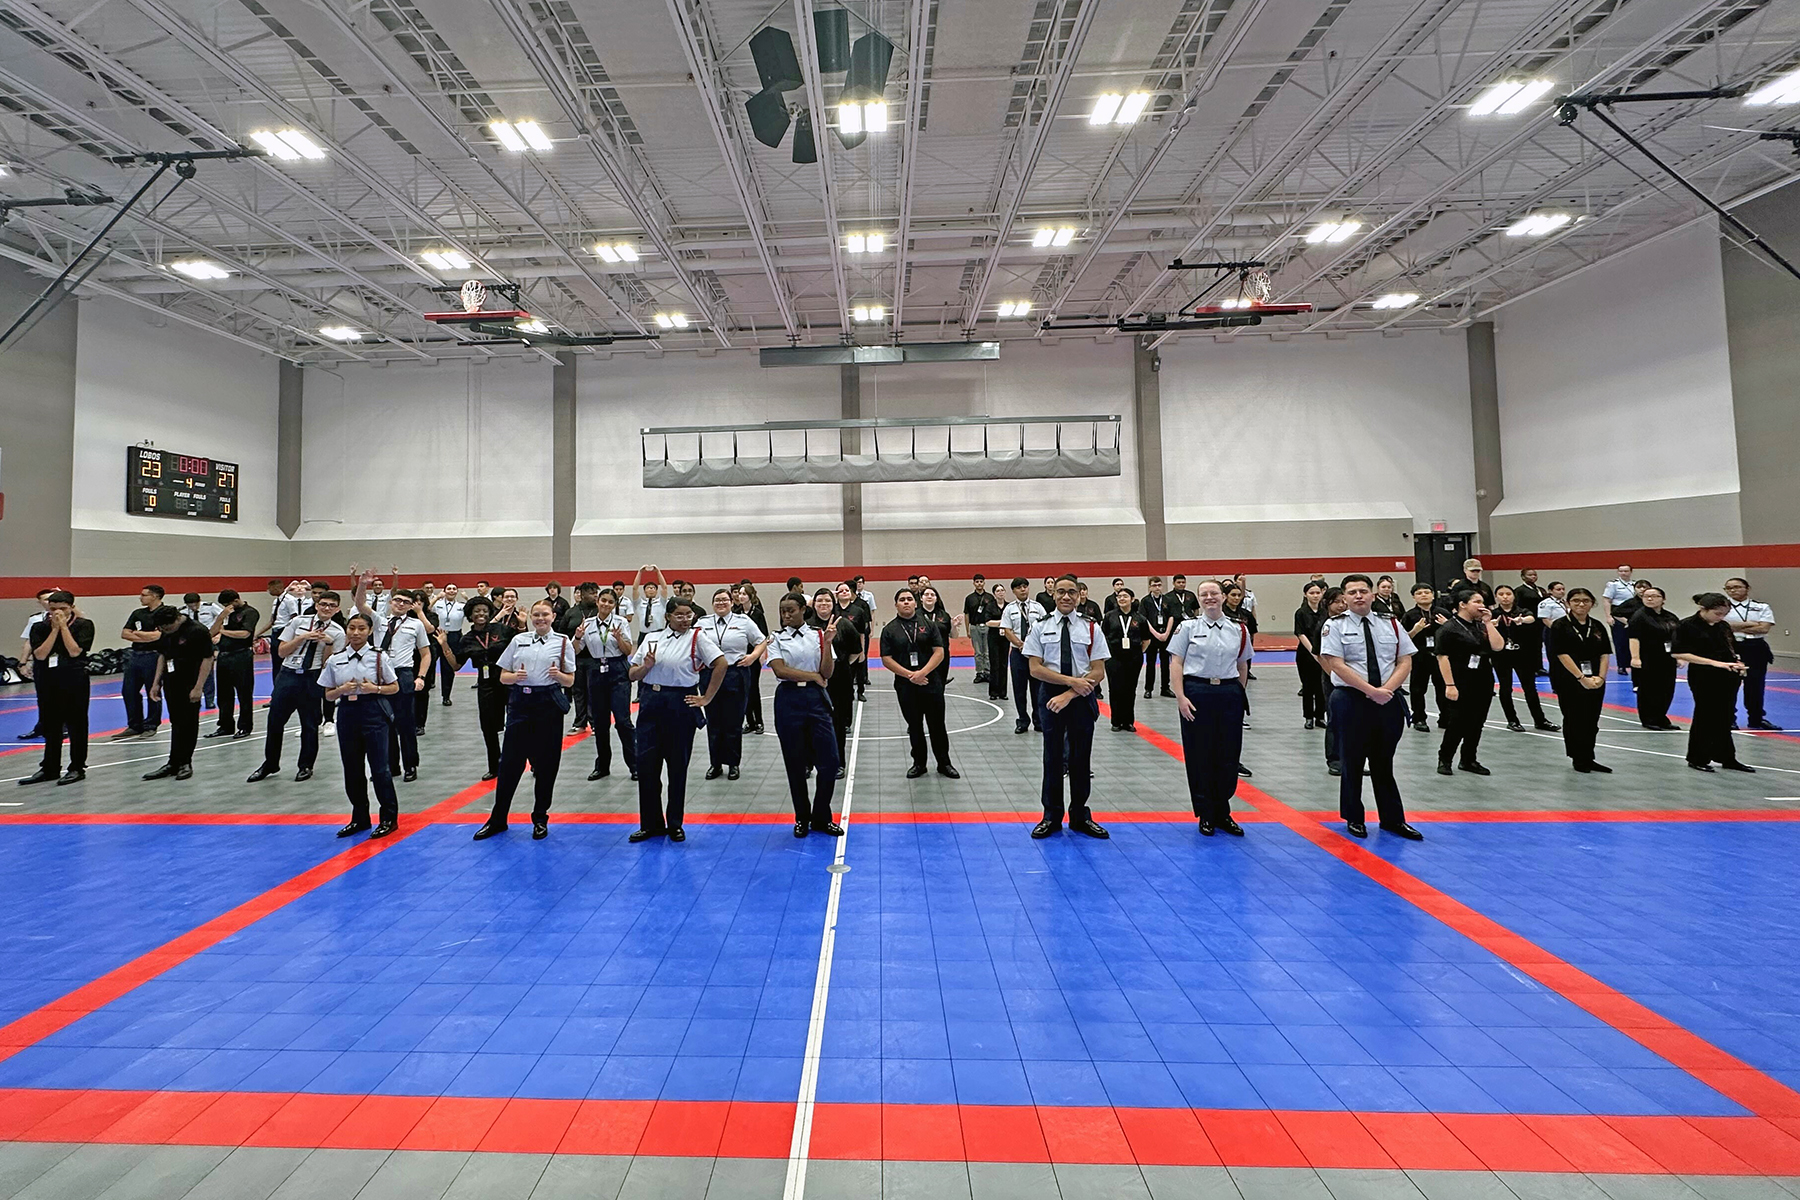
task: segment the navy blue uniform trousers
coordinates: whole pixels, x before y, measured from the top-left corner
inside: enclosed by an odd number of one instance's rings
[[[812,684],[802,685],[791,680],[779,683],[774,697],[774,721],[781,748],[796,821],[816,827],[833,821],[832,802],[840,759],[832,708],[824,689]],[[815,768],[816,787],[809,802],[807,768]],[[846,672],[849,676],[851,664],[846,664]]]
[[[1407,712],[1404,702],[1397,696],[1386,704],[1377,704],[1353,686],[1334,686],[1328,698],[1332,724],[1338,735],[1341,756],[1340,815],[1346,822],[1364,823],[1366,810],[1362,798],[1362,781],[1365,762],[1374,791],[1381,826],[1396,827],[1406,824],[1405,810],[1393,772],[1393,755],[1406,726]]]
[[[1238,770],[1242,748],[1245,695],[1240,681],[1232,676],[1215,685],[1196,677],[1182,677],[1184,692],[1195,711],[1195,720],[1180,720],[1185,767],[1193,812],[1197,818],[1216,824],[1231,815],[1230,802],[1238,787]]]
[[[589,659],[586,689],[588,717],[595,746],[594,771],[610,773],[612,754],[610,726],[616,726],[627,771],[637,770],[637,757],[634,728],[630,710],[630,687],[626,659],[622,656],[605,660]]]
[[[747,704],[745,671],[731,665],[725,672],[720,687],[708,709],[707,732],[711,765],[721,767],[741,766],[744,721]]]
[[[392,698],[396,717],[391,726],[389,746],[390,764],[397,764],[404,770],[416,770],[419,763],[417,736],[415,687],[416,669],[412,667],[396,668],[395,675],[401,690]]]
[[[644,683],[639,690],[639,714],[636,729],[636,747],[639,775],[640,827],[657,833],[682,826],[685,813],[685,796],[689,761],[697,728],[694,710],[684,702],[687,696],[696,694],[697,688],[664,685],[660,689]],[[663,769],[669,773],[666,812],[663,801]]]
[[[272,769],[280,768],[284,728],[289,716],[297,715],[300,723],[300,753],[297,765],[299,769],[312,769],[318,751],[323,692],[318,684],[319,670],[304,672],[285,669],[275,681],[270,706],[266,716],[267,731],[265,738],[264,763]]]
[[[1065,814],[1063,781],[1066,767],[1068,783],[1067,817],[1073,824],[1090,819],[1089,801],[1092,781],[1091,752],[1098,707],[1095,697],[1076,696],[1059,712],[1043,705],[1044,734],[1043,775],[1041,798],[1044,819],[1060,824]]]
[[[546,821],[561,760],[564,714],[552,693],[560,690],[554,683],[540,687],[512,686],[490,823],[505,824],[516,791],[528,763],[534,776],[533,823]]]
[[[365,695],[338,702],[335,725],[353,823],[367,823],[370,819],[368,786],[372,778],[380,823],[396,823],[398,814],[397,795],[393,782],[389,754],[388,728],[392,719],[391,699]]]

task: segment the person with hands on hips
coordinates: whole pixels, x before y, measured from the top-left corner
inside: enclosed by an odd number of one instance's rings
[[[351,615],[344,628],[345,646],[327,659],[318,679],[326,698],[337,703],[338,742],[345,775],[346,794],[351,806],[351,818],[335,835],[341,839],[371,829],[368,792],[371,779],[377,800],[379,821],[370,833],[371,840],[390,836],[398,828],[398,803],[390,766],[388,728],[395,718],[393,704],[400,687],[392,662],[368,641],[372,626],[369,618],[359,613]]]
[[[633,844],[666,835],[672,843],[686,841],[683,825],[688,768],[695,732],[706,724],[705,709],[719,692],[728,669],[724,653],[708,634],[695,626],[696,607],[691,600],[675,598],[660,607],[665,627],[646,635],[631,658],[628,678],[639,683],[639,714],[635,733],[639,783],[640,827],[628,837]],[[662,795],[664,766],[668,774],[668,798],[665,810]],[[702,671],[710,672],[704,693],[698,689]]]
[[[1065,812],[1063,781],[1067,776],[1069,828],[1096,839],[1109,839],[1110,833],[1093,819],[1089,807],[1092,779],[1091,752],[1098,707],[1097,688],[1104,676],[1111,649],[1097,621],[1077,611],[1081,589],[1072,575],[1065,575],[1052,584],[1056,611],[1031,628],[1022,648],[1033,679],[1042,685],[1043,739],[1042,819],[1030,831],[1034,839],[1046,838],[1060,830]]]
[[[481,841],[506,831],[513,796],[528,763],[534,775],[533,840],[543,840],[548,834],[548,817],[562,753],[563,719],[571,705],[566,690],[574,681],[575,646],[569,637],[553,629],[558,615],[551,599],[535,601],[530,610],[532,631],[516,635],[498,659],[499,682],[509,689],[507,717],[494,803],[488,819],[472,838]]]
[[[1367,575],[1351,574],[1342,581],[1346,611],[1328,620],[1321,636],[1320,661],[1335,681],[1327,702],[1340,745],[1340,813],[1351,836],[1367,837],[1362,785],[1365,763],[1375,792],[1381,829],[1409,841],[1422,841],[1424,836],[1406,822],[1405,807],[1393,774],[1394,753],[1406,725],[1406,702],[1395,703],[1411,672],[1417,648],[1396,619],[1373,614],[1374,585]]]

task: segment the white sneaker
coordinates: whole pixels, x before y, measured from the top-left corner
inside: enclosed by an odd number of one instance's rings
[[[322,736],[327,737],[335,737],[335,726],[334,722],[323,722],[321,730]]]

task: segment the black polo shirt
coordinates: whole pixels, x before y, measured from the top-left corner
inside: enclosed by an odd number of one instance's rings
[[[202,662],[214,656],[214,649],[209,630],[192,619],[184,618],[179,625],[164,632],[159,641],[150,645],[166,660],[163,682],[165,690],[185,691],[191,690],[199,678]]]
[[[172,606],[159,605],[155,607],[140,607],[134,610],[126,620],[124,628],[136,632],[156,633],[158,626],[157,617]],[[130,643],[129,649],[133,652],[155,653],[158,648],[158,643],[154,641],[134,642]]]
[[[30,644],[34,652],[33,671],[34,679],[40,686],[54,682],[59,684],[86,678],[88,674],[87,653],[93,645],[95,630],[92,620],[71,616],[67,625],[81,653],[75,656],[69,655],[60,633],[47,616],[32,626]],[[53,637],[56,642],[44,660],[35,660],[35,650]]]
[[[938,626],[928,619],[916,615],[912,618],[894,618],[882,630],[879,649],[881,657],[893,659],[905,669],[921,670],[930,659],[934,649],[942,648],[948,656],[948,645]],[[943,679],[933,676],[920,690],[941,691],[944,685]],[[896,675],[896,688],[915,686]]]
[[[234,638],[221,635],[217,643],[216,653],[221,657],[253,654],[255,640],[254,633],[260,622],[260,614],[254,608],[245,604],[227,611],[221,630],[242,630],[250,632],[253,636],[245,638]]]

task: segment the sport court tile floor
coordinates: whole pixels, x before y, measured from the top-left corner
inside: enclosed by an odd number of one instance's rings
[[[470,692],[432,710],[420,782],[401,787],[406,838],[358,849],[329,837],[343,810],[335,742],[324,741],[315,780],[291,783],[297,738],[287,738],[284,778],[244,786],[262,742],[204,742],[189,784],[139,782],[157,743],[96,744],[84,785],[16,790],[0,817],[10,867],[0,913],[12,932],[0,970],[0,1197],[781,1196],[798,1181],[812,1197],[1786,1197],[1800,1194],[1799,754],[1791,737],[1758,737],[1741,748],[1758,776],[1696,776],[1681,767],[1681,736],[1642,733],[1628,710],[1609,711],[1602,738],[1614,777],[1575,777],[1555,740],[1491,728],[1481,754],[1493,777],[1432,775],[1435,737],[1407,735],[1401,782],[1427,842],[1343,838],[1318,734],[1299,729],[1291,666],[1272,655],[1253,688],[1244,840],[1199,837],[1186,812],[1173,702],[1139,700],[1140,735],[1096,733],[1096,808],[1114,839],[1030,841],[1040,754],[958,669],[949,704],[960,780],[904,780],[904,731],[879,674],[863,709],[842,874],[829,871],[837,844],[793,837],[774,738],[748,737],[741,781],[691,779],[689,843],[628,847],[636,797],[624,775],[588,785],[589,742],[567,752],[551,839],[466,840],[487,806]],[[804,1173],[789,1164],[833,879],[840,888]],[[1799,683],[1773,680],[1772,717],[1800,726]],[[95,729],[124,723],[115,696],[95,698]],[[28,694],[0,700],[0,713],[30,723]],[[30,770],[36,751],[12,746],[14,774]]]

